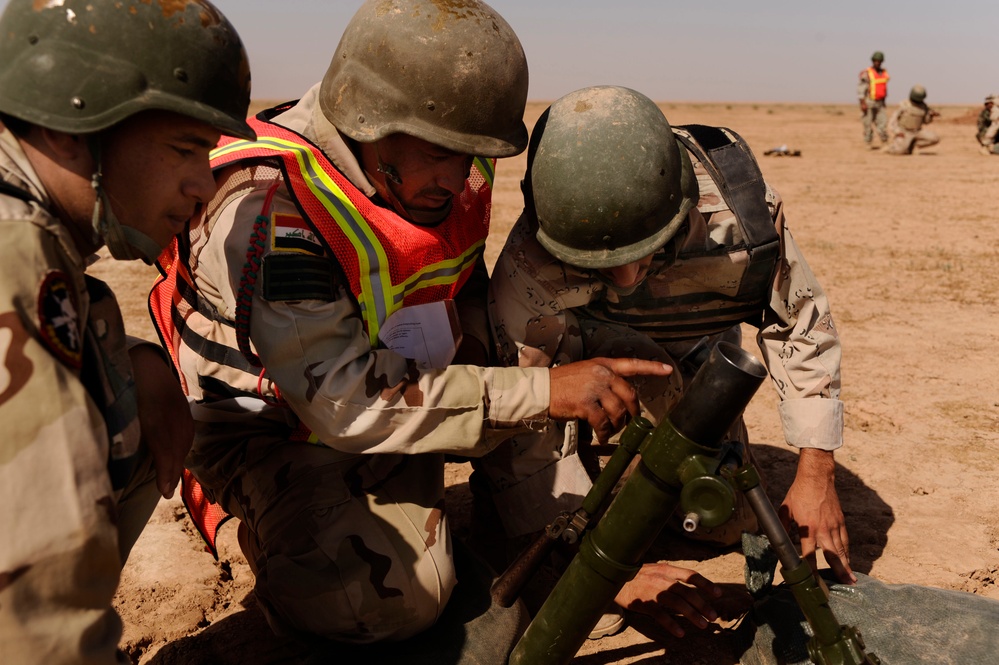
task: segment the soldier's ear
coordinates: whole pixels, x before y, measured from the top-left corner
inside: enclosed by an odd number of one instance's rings
[[[90,155],[86,141],[79,134],[71,134],[47,128],[41,127],[37,129],[40,135],[39,137],[44,144],[44,149],[52,155],[62,160],[75,161],[82,154]]]

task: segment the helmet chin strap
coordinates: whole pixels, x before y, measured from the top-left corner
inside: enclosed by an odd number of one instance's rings
[[[102,184],[102,157],[99,137],[92,135],[87,140],[96,165],[91,178],[91,185],[95,191],[96,195],[92,217],[92,226],[95,245],[106,244],[113,258],[120,260],[130,260],[141,259],[148,264],[152,264],[159,256],[161,249],[151,238],[135,229],[121,224],[114,213]]]

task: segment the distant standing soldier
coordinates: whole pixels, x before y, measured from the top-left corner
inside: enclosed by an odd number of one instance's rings
[[[940,114],[926,105],[925,100],[927,93],[925,87],[921,85],[915,85],[911,90],[908,98],[902,102],[889,120],[888,127],[892,140],[887,150],[888,154],[903,155],[912,154],[915,148],[924,148],[937,144],[940,139],[936,133],[923,128],[925,124],[929,123]]]
[[[980,152],[986,155],[999,154],[999,102],[999,94],[992,94],[986,97],[983,109],[979,117],[977,138],[980,144]]]
[[[882,142],[888,144],[886,99],[889,74],[882,66],[884,55],[881,51],[875,51],[871,57],[872,65],[859,73],[858,96],[860,109],[863,113],[864,141],[870,149],[875,149],[873,142],[873,132],[875,125]]]

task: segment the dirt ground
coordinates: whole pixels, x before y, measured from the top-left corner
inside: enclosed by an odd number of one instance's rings
[[[991,276],[999,273],[999,251],[996,247],[999,159],[979,155],[974,140],[976,107],[944,107],[933,127],[943,138],[937,146],[907,158],[864,149],[857,109],[851,106],[736,104],[662,104],[670,122],[727,125],[744,136],[756,152],[765,177],[783,196],[791,229],[830,298],[844,348],[842,397],[846,405],[846,445],[837,455],[837,483],[850,530],[852,567],[888,583],[911,583],[961,590],[999,599],[999,523],[993,518],[999,505],[999,293]],[[240,663],[244,665],[301,662],[293,647],[272,637],[253,605],[252,576],[238,548],[232,523],[221,530],[219,562],[207,554],[177,498],[161,503],[127,563],[115,603],[126,624],[123,645],[136,663]],[[657,641],[631,627],[611,638],[585,644],[575,662],[585,664],[736,664],[728,622],[702,633],[691,627],[687,639]],[[774,390],[765,383],[747,410],[748,429],[773,499],[779,501],[792,479],[796,454],[783,443]],[[91,270],[111,282],[122,302],[130,332],[152,338],[143,299],[152,275],[148,267],[104,260]],[[525,161],[523,156],[499,164],[488,258],[490,267],[521,207],[519,184]],[[720,554],[666,541],[656,555],[672,558],[735,590],[743,580],[740,554]],[[459,535],[467,531],[467,465],[448,465],[449,509]],[[764,157],[763,151],[781,145],[801,151],[801,157]],[[531,104],[526,118],[531,125],[546,105]]]

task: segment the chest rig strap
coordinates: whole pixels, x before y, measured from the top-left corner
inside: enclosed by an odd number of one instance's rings
[[[718,187],[724,200],[735,216],[743,236],[745,247],[749,255],[749,264],[736,299],[747,301],[760,301],[764,306],[769,302],[780,251],[780,240],[766,200],[766,186],[757,162],[745,141],[737,134],[729,129],[698,125],[674,126],[675,138],[698,158]]]

